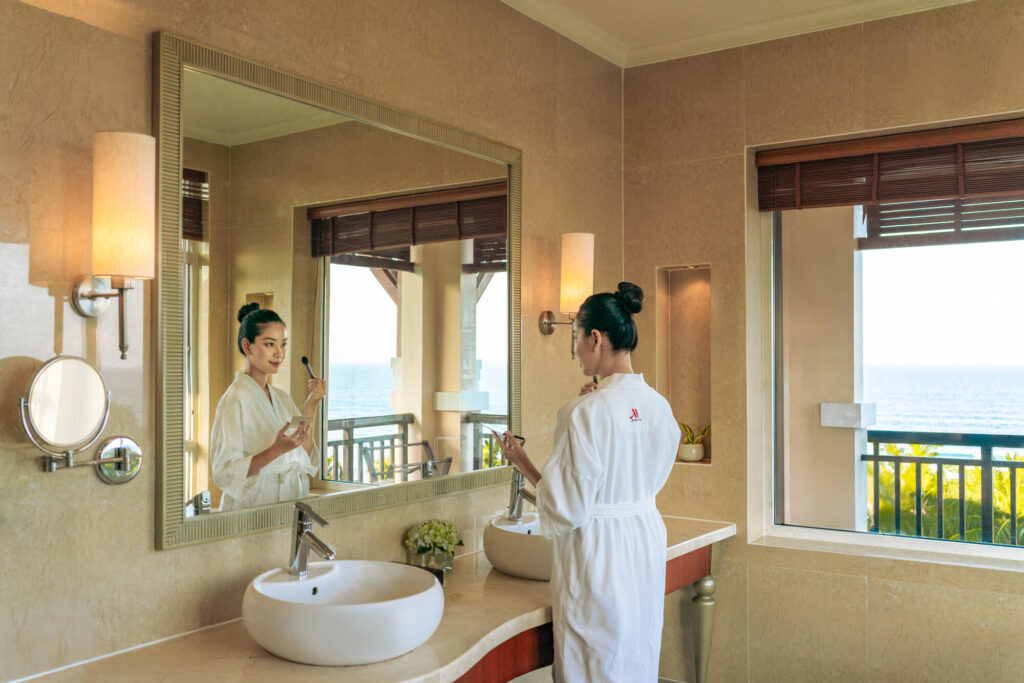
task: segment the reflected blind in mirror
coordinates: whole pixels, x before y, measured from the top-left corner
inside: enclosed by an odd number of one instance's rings
[[[334,256],[346,254],[390,252],[415,245],[465,239],[498,238],[504,240],[507,229],[507,213],[506,182],[489,185],[355,202],[311,209],[306,213],[311,222],[312,257]]]

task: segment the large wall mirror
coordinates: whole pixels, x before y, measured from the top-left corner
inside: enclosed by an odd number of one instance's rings
[[[158,286],[162,413],[158,548],[170,548],[274,527],[291,521],[291,501],[301,496],[327,516],[410,502],[500,483],[509,475],[489,436],[491,429],[520,428],[520,309],[521,156],[520,151],[166,34],[156,34],[156,110],[160,157],[160,270]],[[232,458],[252,456],[254,433],[273,420],[270,433],[313,404],[308,441],[253,475],[248,462],[232,476]],[[238,349],[239,308],[254,303],[279,315],[262,361],[269,389],[266,395],[247,370],[252,361]],[[325,380],[326,396],[317,403],[306,403],[310,372]]]

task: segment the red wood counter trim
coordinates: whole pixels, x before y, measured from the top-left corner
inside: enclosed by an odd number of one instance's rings
[[[711,553],[712,547],[709,545],[668,561],[666,565],[666,595],[695,582],[711,573]]]
[[[457,683],[494,683],[500,681],[507,681],[535,670],[551,665],[554,661],[552,624],[549,622],[514,636],[492,650],[458,680]]]
[[[457,681],[457,683],[493,683],[497,681],[507,681],[553,663],[553,635],[551,623],[546,623],[510,638],[489,652]],[[665,595],[692,584],[711,573],[711,545],[667,561]]]

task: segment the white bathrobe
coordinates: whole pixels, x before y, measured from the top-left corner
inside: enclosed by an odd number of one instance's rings
[[[218,403],[211,434],[211,456],[213,481],[223,492],[219,510],[226,511],[303,498],[309,494],[309,476],[316,474],[319,460],[318,450],[309,455],[303,446],[296,447],[274,460],[253,476],[247,476],[252,457],[272,445],[279,430],[300,412],[287,392],[271,386],[271,400],[254,379],[240,371]]]
[[[641,374],[615,374],[605,379],[596,391],[571,401],[558,412],[553,454],[543,469],[536,491],[542,533],[554,539],[555,552],[551,583],[555,650],[554,675],[556,681],[595,683],[607,681],[636,683],[657,681],[663,615],[667,537],[665,527],[653,500],[668,478],[678,448],[680,431],[666,400],[645,383]]]

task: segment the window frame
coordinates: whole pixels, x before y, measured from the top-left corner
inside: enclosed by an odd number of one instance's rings
[[[779,524],[775,518],[776,448],[775,412],[776,408],[775,358],[777,329],[774,315],[777,275],[774,271],[774,252],[777,242],[774,238],[773,213],[757,211],[757,188],[755,183],[748,183],[748,196],[745,226],[745,251],[747,470],[747,544],[837,553],[859,556],[947,564],[978,568],[1024,571],[1024,548],[917,538]]]

